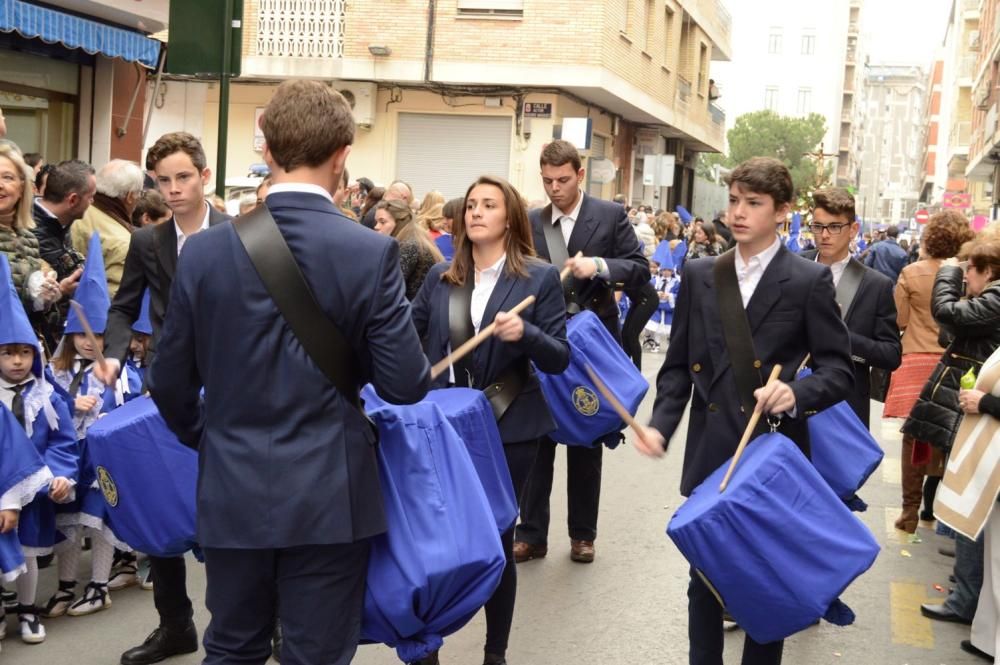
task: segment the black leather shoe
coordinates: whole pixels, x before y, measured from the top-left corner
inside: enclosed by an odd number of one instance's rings
[[[196,652],[198,648],[198,636],[196,628],[192,622],[182,631],[174,631],[160,626],[150,634],[142,644],[123,653],[121,657],[121,665],[148,665],[162,661],[172,656]]]
[[[944,603],[940,604],[921,604],[921,612],[923,616],[936,620],[958,623],[967,625],[971,625],[972,621],[964,618],[949,609]]]
[[[992,663],[996,660],[987,653],[979,649],[972,644],[970,640],[963,640],[960,644],[962,650],[966,652],[979,657],[982,659]]]

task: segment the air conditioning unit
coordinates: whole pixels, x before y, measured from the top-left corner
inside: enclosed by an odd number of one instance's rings
[[[330,84],[341,93],[352,107],[355,121],[358,127],[370,130],[374,123],[376,114],[377,84],[370,82],[348,81],[335,81]]]
[[[990,86],[987,84],[978,89],[976,93],[976,107],[981,110],[986,110],[989,108],[990,100]]]

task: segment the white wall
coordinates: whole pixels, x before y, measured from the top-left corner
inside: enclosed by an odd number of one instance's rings
[[[178,131],[186,131],[204,140],[204,125],[206,98],[209,84],[204,82],[184,81],[163,81],[159,91],[153,91],[153,83],[149,84],[146,98],[154,107],[141,159],[145,159],[146,152],[162,134]],[[214,130],[212,146],[205,144],[209,162],[214,168],[215,152],[214,137]]]

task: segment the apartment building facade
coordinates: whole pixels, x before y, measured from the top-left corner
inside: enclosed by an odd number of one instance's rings
[[[532,201],[545,198],[538,173],[538,156],[544,144],[561,134],[579,143],[587,162],[587,191],[606,198],[622,192],[634,201],[664,208],[691,201],[696,153],[723,151],[725,114],[710,97],[710,62],[730,58],[731,20],[721,0],[610,0],[601,3],[564,0],[404,0],[389,4],[375,0],[244,0],[242,75],[233,82],[229,110],[227,175],[244,175],[249,164],[261,161],[261,139],[255,121],[282,79],[304,77],[326,80],[352,101],[359,129],[349,162],[350,173],[384,183],[398,178],[410,181],[419,196],[433,188],[457,197],[479,173],[505,176]],[[201,135],[210,153],[217,142],[218,86],[207,83],[168,80],[156,95],[163,109],[153,119],[152,138],[160,128],[184,126]],[[673,156],[672,173],[669,159],[646,160],[647,156]],[[655,163],[662,167],[655,175],[648,166]]]
[[[970,4],[977,4],[979,13],[979,28],[975,41],[976,60],[972,81],[972,106],[971,131],[968,162],[965,172],[970,188],[977,193],[976,199],[989,205],[983,212],[993,221],[1000,219],[1000,185],[1000,134],[997,130],[998,111],[1000,107],[1000,95],[997,90],[1000,85],[1000,0],[970,0]]]

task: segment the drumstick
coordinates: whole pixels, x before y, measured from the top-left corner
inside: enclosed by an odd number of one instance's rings
[[[480,344],[488,338],[493,335],[496,325],[495,321],[483,329],[476,335],[464,343],[447,356],[435,364],[431,370],[431,379],[434,380],[451,365],[459,360],[472,351]],[[535,295],[529,295],[507,313],[516,314],[521,312],[535,301]]]
[[[608,388],[604,382],[600,379],[589,364],[585,364],[585,369],[590,379],[601,394],[609,403],[613,409],[628,427],[630,427],[637,437],[645,443],[647,442],[644,429],[632,416],[624,406]]]
[[[88,340],[92,345],[95,351],[96,356],[96,360],[103,373],[106,372],[106,362],[100,346],[92,329],[81,305],[76,301],[71,299],[70,304],[79,319]]]
[[[572,270],[571,266],[565,266],[560,273],[560,282],[564,281],[568,277]],[[576,255],[572,258],[581,258],[583,255],[582,251],[578,251]]]
[[[719,489],[720,493],[725,490],[735,469],[735,467],[742,455],[746,446],[749,441],[762,413],[759,408],[755,408],[752,414],[749,422],[722,482]],[[776,364],[773,368],[765,387],[777,381],[782,366]]]

